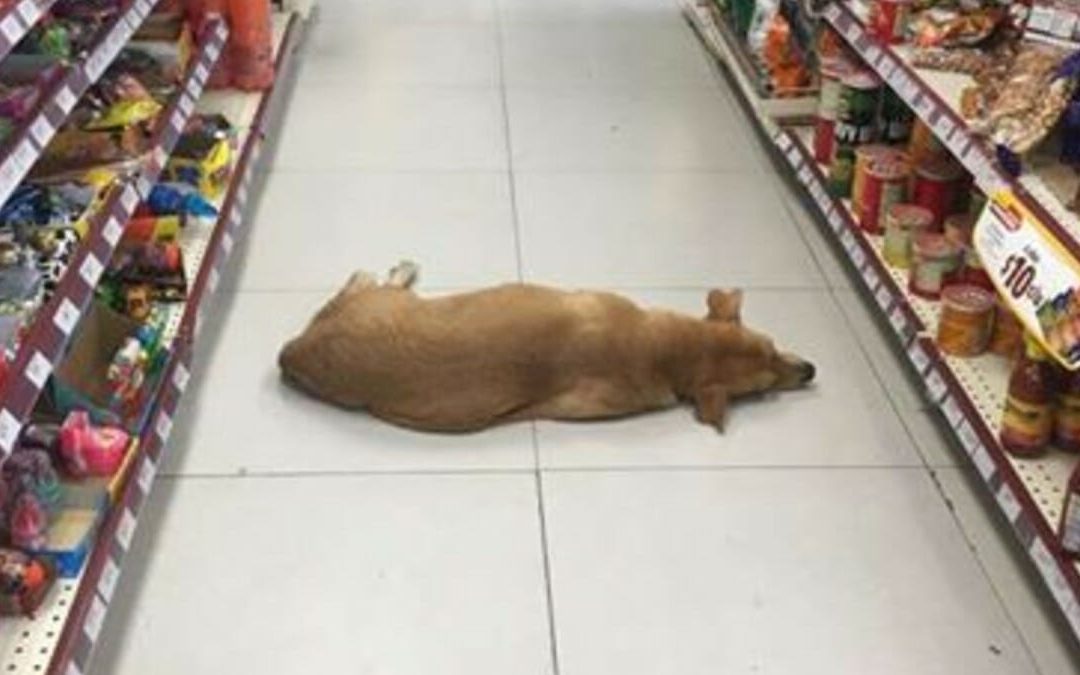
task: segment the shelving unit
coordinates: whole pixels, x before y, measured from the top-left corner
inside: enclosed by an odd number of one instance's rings
[[[908,292],[906,276],[886,263],[881,253],[882,239],[862,232],[848,204],[829,195],[825,170],[812,157],[809,127],[779,121],[751,99],[748,104],[764,134],[772,141],[808,200],[817,206],[823,231],[833,239],[883,320],[889,325],[906,363],[925,385],[927,398],[938,410],[974,466],[1075,635],[1080,640],[1080,564],[1061,553],[1056,534],[1065,486],[1077,459],[1056,451],[1041,459],[1023,460],[1006,454],[997,439],[1009,374],[1007,362],[993,356],[965,359],[945,355],[935,344],[939,307]],[[1030,209],[1072,255],[1080,259],[1080,219],[1065,207],[1080,179],[1054,162],[1037,156],[1027,163],[1025,175],[1016,180],[999,167],[991,149],[968,128],[958,111],[960,94],[968,78],[914,68],[907,49],[884,46],[870,35],[858,11],[847,3],[834,1],[824,6],[823,18],[837,30],[871,68],[905,101],[974,177],[977,186],[987,194],[1009,189]],[[691,4],[683,5],[691,22],[697,21]],[[711,51],[715,49],[704,32],[701,37]],[[723,39],[723,33],[712,33],[713,38]]]
[[[215,22],[200,36],[197,52],[176,95],[159,118],[149,163],[109,193],[50,302],[43,308],[19,348],[11,370],[13,377],[0,397],[0,446],[6,455],[53,368],[57,364],[130,217],[154,185],[190,117],[196,113],[224,113],[239,132],[239,150],[230,184],[218,204],[219,216],[214,222],[186,227],[180,239],[190,288],[166,338],[172,342],[161,383],[132,451],[131,467],[117,500],[98,531],[94,548],[79,578],[59,580],[42,607],[33,618],[3,619],[0,625],[0,672],[69,675],[86,673],[143,510],[150,497],[173,425],[173,418],[189,381],[199,323],[233,250],[242,235],[252,180],[259,166],[273,113],[283,100],[282,82],[286,82],[304,20],[296,13],[285,12],[274,17],[277,82],[269,91],[255,94],[227,91],[203,94],[203,88],[228,36],[224,22]],[[140,24],[153,4],[148,0],[131,3],[126,11],[138,11]],[[110,62],[134,32],[134,26],[111,55]]]
[[[13,3],[0,11],[0,59],[6,57],[37,23],[44,14],[55,4],[57,0],[23,0]]]

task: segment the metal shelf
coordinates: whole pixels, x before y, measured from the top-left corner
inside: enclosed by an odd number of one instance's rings
[[[5,58],[30,31],[51,7],[55,4],[57,0],[22,0],[13,3],[0,11],[0,59]]]
[[[278,72],[276,86],[261,94],[215,92],[213,104],[200,105],[200,112],[211,112],[220,101],[232,101],[232,108],[245,113],[229,120],[242,130],[241,149],[231,182],[219,204],[220,215],[213,227],[194,229],[181,238],[185,259],[191,259],[190,291],[182,309],[172,351],[162,379],[163,384],[135,447],[132,468],[117,502],[100,528],[96,545],[79,579],[60,582],[36,617],[5,622],[6,639],[0,635],[0,671],[7,673],[47,673],[55,675],[80,675],[87,671],[142,512],[155,486],[176,412],[189,380],[198,324],[235,246],[243,233],[243,221],[249,201],[252,180],[258,169],[273,112],[282,99],[282,88],[303,23],[295,13],[275,16],[276,57]]]
[[[62,357],[68,342],[92,296],[97,283],[114,252],[125,226],[142,200],[148,196],[194,110],[195,105],[227,39],[228,31],[223,21],[217,20],[206,26],[195,55],[176,94],[159,116],[148,158],[137,172],[112,188],[91,220],[89,230],[79,245],[50,300],[38,310],[11,362],[9,379],[0,391],[0,461],[10,453],[48,378]]]
[[[882,238],[866,234],[859,227],[847,203],[828,194],[825,170],[813,160],[808,128],[778,130],[773,140],[816,205],[851,266],[886,317],[915,374],[924,382],[928,398],[941,412],[1006,517],[1024,550],[1028,553],[1076,637],[1080,640],[1080,564],[1069,559],[1060,549],[1056,533],[1064,489],[1077,458],[1055,451],[1040,459],[1019,459],[1004,452],[998,440],[999,422],[1009,375],[1009,365],[999,357],[958,358],[943,353],[934,342],[940,306],[908,293],[904,275],[887,264],[882,255]]]
[[[745,46],[738,40],[729,27],[716,21],[706,4],[713,0],[680,0],[685,18],[698,35],[707,50],[721,63],[727,66],[745,100],[752,109],[759,122],[772,129],[773,120],[798,119],[807,119],[815,112],[817,105],[817,96],[781,97],[771,96],[764,92],[760,77]]]
[[[65,74],[43,94],[34,113],[7,138],[0,147],[0,204],[5,202],[43,154],[47,145],[61,127],[85,92],[98,81],[152,10],[153,4],[150,0],[130,0],[113,20],[99,30],[93,46],[85,57],[69,66]]]

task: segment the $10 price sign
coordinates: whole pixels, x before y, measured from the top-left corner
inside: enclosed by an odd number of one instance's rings
[[[974,237],[974,244],[984,267],[997,289],[1025,327],[1058,362],[1072,370],[1080,368],[1080,266],[1067,251],[1011,192],[1003,191],[991,197],[977,222]]]

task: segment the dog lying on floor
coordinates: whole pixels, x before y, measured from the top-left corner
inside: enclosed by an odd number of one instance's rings
[[[738,396],[799,388],[814,379],[815,367],[796,356],[779,352],[768,338],[743,327],[740,318],[741,292],[711,291],[707,297],[708,315],[703,319],[660,310],[644,310],[615,293],[569,292],[531,285],[515,284],[425,300],[413,292],[417,266],[404,262],[392,270],[386,283],[359,272],[314,318],[303,334],[286,344],[278,359],[285,380],[314,397],[345,408],[363,409],[390,423],[424,431],[468,432],[511,421],[541,418],[579,420],[624,416],[691,402],[700,420],[722,430],[729,401]]]

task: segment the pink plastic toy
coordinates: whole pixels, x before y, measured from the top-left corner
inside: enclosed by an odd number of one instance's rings
[[[94,427],[90,422],[88,413],[84,411],[72,411],[65,420],[59,432],[60,452],[68,472],[77,477],[90,476],[111,476],[116,472],[123,460],[130,436],[122,429],[114,427]]]

